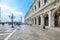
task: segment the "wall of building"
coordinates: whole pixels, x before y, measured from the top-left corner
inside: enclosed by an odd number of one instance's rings
[[[48,19],[49,21],[48,22],[50,23],[48,25],[49,27],[54,26],[54,11],[53,10],[56,8],[60,6],[59,2],[60,3],[60,1],[55,1],[55,0],[47,0],[47,3],[45,5],[44,0],[36,0],[33,5],[31,6],[31,9],[28,11],[32,13],[28,13],[29,15],[28,14],[26,18],[28,17],[28,18],[33,19],[34,21],[33,23],[35,24],[35,18],[36,18],[36,21],[38,26],[38,18],[36,17],[41,16],[41,25],[44,25],[44,16],[47,13],[48,14]],[[40,9],[38,4],[39,4],[39,1],[40,1]],[[58,24],[60,24],[60,18],[59,18],[59,23]],[[35,6],[36,6],[36,10],[35,10]],[[32,12],[32,9],[34,9]],[[34,12],[33,12],[34,11]],[[32,21],[31,21],[32,22]],[[59,25],[60,26],[60,25]]]

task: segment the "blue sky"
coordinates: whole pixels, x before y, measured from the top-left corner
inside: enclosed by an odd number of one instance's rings
[[[23,16],[24,17],[27,12],[32,4],[33,2],[33,0],[0,0],[1,13],[1,20],[4,21],[10,21],[9,17],[7,17],[13,13],[15,17],[14,21],[20,21],[20,16]],[[24,20],[24,19],[23,18],[23,20]]]

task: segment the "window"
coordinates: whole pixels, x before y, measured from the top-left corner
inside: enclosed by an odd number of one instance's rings
[[[34,14],[34,9],[32,7],[32,11]]]
[[[36,5],[35,7],[35,12],[36,10]]]
[[[44,0],[45,5],[47,1],[48,0]]]
[[[40,7],[40,0],[39,3],[38,2],[39,5],[39,9]]]

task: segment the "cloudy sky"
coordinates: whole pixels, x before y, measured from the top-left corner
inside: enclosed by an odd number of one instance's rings
[[[1,13],[1,21],[6,22],[6,21],[10,21],[9,14],[11,17],[12,12],[13,13],[15,17],[14,21],[20,21],[22,15],[24,21],[24,17],[27,11],[28,11],[30,7],[33,2],[33,0],[0,0]]]

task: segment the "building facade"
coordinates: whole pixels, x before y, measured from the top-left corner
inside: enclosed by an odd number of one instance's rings
[[[35,0],[31,6],[29,10],[25,16],[25,22],[29,24],[33,24],[37,25],[44,26],[44,25],[50,27],[60,27],[60,0]]]

